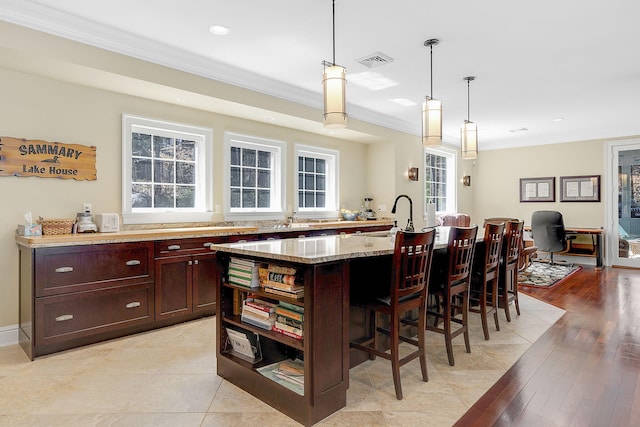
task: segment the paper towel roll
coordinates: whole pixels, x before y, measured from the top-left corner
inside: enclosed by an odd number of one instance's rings
[[[436,219],[436,207],[435,203],[427,203],[426,206],[426,227],[433,227],[437,226]]]

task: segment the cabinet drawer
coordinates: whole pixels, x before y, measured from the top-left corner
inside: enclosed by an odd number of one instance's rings
[[[92,335],[142,323],[153,321],[153,283],[144,284],[113,288],[95,291],[83,292],[36,299],[35,307],[36,315],[35,335],[37,345],[45,345]]]
[[[171,240],[155,241],[155,257],[161,257],[194,254],[205,253],[211,251],[210,246],[215,243],[220,243],[224,240],[219,237],[212,237],[208,238],[177,239]]]
[[[121,285],[140,283],[153,280],[153,242],[141,242],[139,243],[126,243],[38,249],[35,256],[35,287],[36,297],[49,296],[64,293],[98,289],[114,286],[114,281],[119,281]]]

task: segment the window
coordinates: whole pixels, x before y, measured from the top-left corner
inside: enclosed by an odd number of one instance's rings
[[[331,217],[336,215],[338,203],[338,152],[334,150],[323,149],[315,147],[296,145],[295,151],[296,167],[297,174],[296,179],[296,215],[303,217]]]
[[[247,136],[229,133],[225,135],[225,198],[224,202],[225,218],[234,220],[245,219],[280,219],[284,218],[283,178],[284,174],[284,163],[282,159],[285,146],[283,142],[268,140]]]
[[[123,115],[123,223],[187,222],[210,221],[212,210],[212,161],[211,156],[212,130],[197,127]]]
[[[450,152],[445,150],[425,149],[424,153],[425,157],[425,204],[431,202],[436,203],[436,212],[456,212],[456,196],[455,173],[456,156],[454,152]]]

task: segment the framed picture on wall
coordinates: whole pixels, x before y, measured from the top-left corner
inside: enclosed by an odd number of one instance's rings
[[[560,202],[600,202],[600,175],[586,175],[584,176],[564,176],[560,177]]]
[[[537,178],[520,178],[520,202],[555,202],[555,177],[539,177]]]

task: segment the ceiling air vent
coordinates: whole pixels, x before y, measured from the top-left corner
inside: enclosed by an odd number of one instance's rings
[[[393,59],[386,55],[380,52],[376,52],[374,53],[358,59],[355,61],[369,68],[373,68],[393,62]]]

